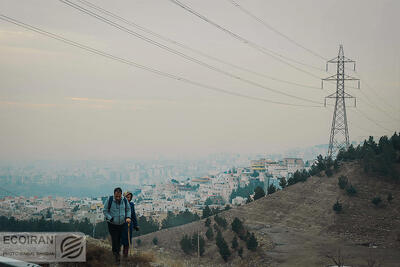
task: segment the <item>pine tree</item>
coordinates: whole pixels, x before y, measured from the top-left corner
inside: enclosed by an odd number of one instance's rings
[[[182,238],[180,242],[181,249],[183,250],[185,254],[190,254],[194,251],[193,250],[191,239],[188,235],[185,234]]]
[[[268,194],[272,194],[276,192],[276,188],[272,183],[268,188]]]
[[[211,225],[211,219],[209,218],[207,218],[205,222],[205,226],[208,227]]]
[[[278,184],[282,187],[280,188],[285,188],[287,186],[287,182],[285,178],[284,177],[280,179],[280,183]]]
[[[231,248],[235,250],[237,249],[239,244],[238,243],[237,237],[235,235],[232,241],[232,245]]]
[[[195,233],[192,235],[191,244],[192,250],[193,252],[197,252],[199,247],[200,256],[202,256],[204,254],[205,248],[205,242],[204,238],[200,235],[197,234],[199,233]]]
[[[246,201],[246,205],[247,204],[253,201],[253,200],[249,194]]]
[[[208,230],[206,232],[206,236],[208,240],[212,240],[214,236],[214,235],[213,231],[211,227],[208,227]]]
[[[342,175],[338,178],[338,184],[341,189],[345,189],[348,183],[348,180],[346,176]]]
[[[340,213],[342,210],[342,205],[339,201],[338,199],[337,202],[333,205],[333,209],[336,213]]]
[[[258,247],[258,243],[256,238],[253,232],[248,239],[246,243],[248,249],[252,251],[256,251],[257,247]]]
[[[257,186],[254,191],[255,195],[254,193],[254,200],[260,199],[261,198],[265,196],[265,191],[259,186]]]
[[[241,257],[239,258],[243,258],[243,247],[240,247],[238,250],[238,255]]]
[[[229,257],[231,254],[231,253],[227,244],[224,238],[223,237],[221,232],[220,231],[217,233],[216,242],[218,249],[219,247],[219,252],[221,256],[224,260],[226,262],[227,262]]]
[[[228,224],[225,218],[221,217],[217,215],[215,215],[214,219],[217,224],[225,230],[227,229],[227,226]]]
[[[212,214],[212,212],[208,205],[206,205],[206,206],[203,210],[202,218],[207,218],[211,216]]]
[[[241,235],[243,235],[245,230],[243,226],[243,223],[236,217],[235,217],[231,224],[232,230],[233,231],[240,236]]]

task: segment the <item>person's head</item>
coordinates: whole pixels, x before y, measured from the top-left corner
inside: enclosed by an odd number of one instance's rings
[[[114,199],[118,201],[120,201],[122,196],[122,189],[119,187],[118,187],[114,189]]]
[[[126,199],[130,202],[131,201],[133,196],[131,192],[127,191],[124,195]]]

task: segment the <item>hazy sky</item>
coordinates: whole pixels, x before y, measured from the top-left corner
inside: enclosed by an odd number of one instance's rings
[[[333,108],[285,106],[229,95],[166,78],[98,56],[0,20],[0,159],[109,159],[150,157],[160,155],[201,155],[217,152],[273,152],[289,148],[328,143]],[[357,73],[348,73],[362,78],[361,89],[347,88],[347,92],[357,97],[357,111],[349,102],[348,114],[350,139],[359,139],[364,136],[389,134],[400,128],[400,37],[398,33],[400,1],[344,0],[326,1],[316,0],[236,0],[243,7],[295,41],[329,59],[337,56],[339,44],[343,44],[346,56],[357,61]],[[313,104],[278,94],[223,75],[167,52],[78,11],[57,0],[0,0],[0,13],[29,24],[117,56],[163,71],[236,93],[288,103],[308,105]],[[321,81],[256,50],[214,27],[167,0],[89,0],[91,2],[162,35],[218,58],[273,77],[320,88]],[[181,0],[187,5],[233,32],[286,57],[324,69],[325,61],[307,52],[248,16],[226,0]],[[324,90],[290,85],[248,73],[195,54],[117,21],[122,25],[170,47],[223,70],[282,92],[323,103],[324,97],[334,92],[335,84],[325,86]],[[328,77],[330,73],[293,63],[289,63],[318,77]],[[335,71],[333,64],[329,70]]]

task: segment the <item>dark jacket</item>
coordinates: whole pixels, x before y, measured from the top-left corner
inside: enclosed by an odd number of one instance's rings
[[[129,232],[130,236],[130,242],[132,245],[132,238],[133,228],[138,226],[137,219],[135,212],[134,203],[132,202],[128,202],[130,203],[131,211],[131,220]],[[123,233],[122,232],[121,244],[127,246],[125,245],[129,245],[128,238],[128,225],[129,224],[125,223]]]

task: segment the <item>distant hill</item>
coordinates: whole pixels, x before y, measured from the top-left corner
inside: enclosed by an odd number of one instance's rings
[[[221,232],[229,247],[235,234],[231,229],[230,224],[236,216],[243,221],[246,229],[255,234],[259,245],[256,252],[249,251],[244,242],[239,239],[239,246],[244,247],[243,260],[230,248],[232,254],[228,259],[228,266],[325,266],[333,264],[332,258],[338,258],[338,249],[343,257],[345,265],[354,266],[399,266],[400,258],[400,184],[383,178],[365,174],[356,162],[345,163],[332,177],[310,177],[305,183],[301,182],[248,204],[220,213],[228,222],[228,229]],[[204,220],[177,227],[163,230],[136,238],[141,240],[140,250],[151,251],[156,254],[159,262],[172,263],[160,266],[194,266],[200,265],[207,266],[227,265],[219,254],[215,241],[208,241],[205,235],[206,229]],[[180,240],[184,234],[192,235],[199,231],[206,241],[205,252],[199,263],[196,254],[189,256],[184,254],[180,246]],[[349,196],[347,192],[338,186],[338,178],[345,174],[357,192],[354,196]],[[342,213],[336,214],[332,207],[338,199],[342,206]],[[378,196],[382,199],[381,203],[376,207],[371,200]],[[156,247],[152,242],[155,236],[159,240]],[[387,197],[390,192],[393,199],[389,204]],[[381,265],[371,265],[373,260]],[[395,168],[400,169],[399,163]],[[212,219],[212,225],[216,222]]]

